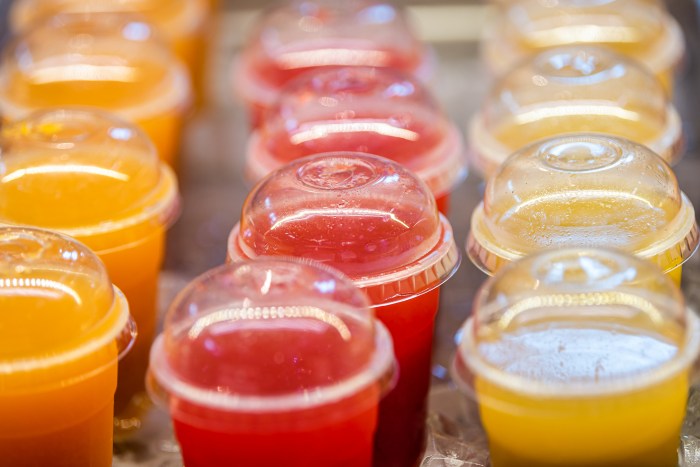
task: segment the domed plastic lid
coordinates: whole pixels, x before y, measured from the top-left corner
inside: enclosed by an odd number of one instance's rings
[[[305,156],[332,151],[361,151],[386,157],[404,165],[416,173],[430,188],[436,197],[444,194],[466,174],[461,136],[455,126],[450,122],[426,89],[412,77],[396,70],[359,67],[351,67],[308,73],[283,88],[277,103],[266,112],[261,129],[250,138],[247,156],[247,167],[250,178],[257,181],[272,171],[287,163]]]
[[[308,70],[321,67],[362,66],[395,68],[426,78],[431,74],[433,66],[429,52],[420,42],[408,23],[404,10],[388,3],[370,0],[345,0],[341,2],[326,0],[293,0],[285,2],[267,11],[259,20],[234,70],[234,86],[242,99],[266,105],[272,104],[277,96],[277,89],[291,79]]]
[[[679,189],[676,178],[669,166],[658,156],[645,147],[626,140],[598,134],[583,134],[554,138],[533,144],[512,155],[487,183],[484,200],[473,213],[467,251],[473,263],[490,275],[507,262],[548,247],[581,246],[607,246],[619,248],[655,262],[666,271],[674,269],[690,257],[698,245],[698,231],[692,204]]]
[[[207,5],[206,0],[15,0],[10,10],[10,25],[14,32],[26,30],[31,25],[55,15],[62,13],[136,13],[141,14],[152,23],[167,37],[171,39],[189,33],[199,27],[206,15]]]
[[[532,57],[513,69],[493,87],[470,125],[470,138],[474,165],[484,174],[491,176],[512,152],[537,140],[567,133],[586,132],[600,132],[626,138],[649,147],[670,163],[676,163],[682,154],[682,124],[660,81],[640,65],[608,49],[590,46],[570,46],[548,50]]]
[[[475,377],[482,380],[482,384],[493,384],[520,394],[538,397],[596,397],[606,394],[632,391],[651,386],[689,369],[700,348],[700,330],[697,316],[685,306],[680,290],[653,264],[620,251],[601,249],[578,248],[544,251],[510,264],[486,282],[477,295],[472,317],[465,323],[454,366],[454,378],[471,393]],[[476,392],[481,404],[501,404],[498,391],[479,391],[477,384]],[[519,410],[545,410],[537,404],[522,405]]]
[[[524,0],[503,5],[498,22],[484,42],[484,55],[491,69],[497,74],[502,74],[526,56],[546,48],[574,44],[597,44],[606,46],[643,63],[656,75],[669,71],[678,63],[684,52],[684,42],[681,28],[660,3],[647,0],[560,0],[555,2],[540,0]]]
[[[299,410],[330,403],[352,396],[374,384],[384,391],[388,390],[393,377],[394,361],[392,342],[387,330],[373,317],[366,299],[350,280],[335,270],[304,260],[266,258],[219,267],[195,279],[176,298],[166,316],[164,331],[156,340],[152,349],[148,382],[151,393],[161,403],[171,397],[197,405],[238,412],[270,412]]]
[[[0,223],[29,225],[58,230],[84,240],[91,236],[90,247],[99,250],[99,236],[127,228],[138,239],[144,234],[141,228],[152,230],[154,225],[169,225],[178,213],[179,201],[176,178],[171,170],[159,160],[149,139],[136,127],[112,116],[94,110],[74,108],[40,111],[25,119],[3,127],[0,143],[0,159],[4,170],[0,178]]]
[[[291,256],[313,259],[335,267],[346,274],[369,295],[373,305],[383,305],[407,299],[436,287],[449,278],[459,264],[459,254],[455,245],[450,224],[437,210],[434,198],[426,185],[404,166],[383,158],[361,153],[340,152],[313,156],[295,161],[270,174],[253,188],[243,207],[240,222],[229,235],[228,260],[238,260],[266,256]]]
[[[30,389],[37,390],[47,385],[69,384],[73,380],[94,372],[115,362],[118,356],[129,349],[135,336],[135,328],[130,319],[128,305],[122,293],[112,285],[101,260],[85,246],[69,237],[43,230],[0,227],[0,388],[4,393]]]
[[[0,113],[12,120],[22,118],[35,109],[56,106],[93,106],[112,111],[129,120],[137,120],[180,109],[188,104],[190,97],[188,71],[156,37],[151,26],[135,15],[115,14],[63,14],[55,16],[20,35],[6,47],[0,63]]]

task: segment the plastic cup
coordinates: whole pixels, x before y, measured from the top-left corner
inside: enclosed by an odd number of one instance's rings
[[[677,449],[685,410],[691,368],[700,347],[700,328],[696,314],[685,307],[681,291],[653,264],[621,251],[587,248],[543,251],[507,265],[485,284],[478,293],[472,317],[465,323],[452,374],[459,385],[478,401],[482,422],[488,436],[492,467],[554,466],[619,467],[677,467]]]
[[[165,231],[178,212],[179,200],[175,176],[168,166],[159,161],[153,147],[144,134],[132,125],[102,113],[81,109],[43,111],[3,128],[0,149],[3,155],[3,171],[0,183],[0,223],[36,226],[66,233],[89,246],[105,264],[113,281],[124,293],[129,301],[131,312],[139,328],[139,339],[127,357],[120,362],[119,382],[115,399],[117,435],[138,428],[145,395],[144,381],[148,360],[148,350],[155,333],[157,280],[163,257]]]
[[[16,467],[70,467],[83,466],[108,467],[112,465],[112,423],[114,394],[117,382],[117,360],[128,351],[136,335],[126,298],[110,281],[103,264],[87,247],[68,237],[48,231],[0,226],[0,367],[0,457],[2,465]]]
[[[333,67],[360,66],[395,68],[428,80],[434,68],[434,56],[419,40],[410,25],[404,10],[389,3],[372,0],[348,0],[341,2],[325,0],[314,0],[306,1],[294,0],[283,2],[268,10],[258,19],[246,45],[234,65],[232,72],[233,87],[236,93],[249,109],[252,126],[257,127],[261,121],[263,111],[273,104],[282,86],[302,73],[312,69]]]
[[[502,5],[496,23],[485,36],[482,49],[484,59],[493,73],[500,76],[526,57],[548,48],[576,44],[603,45],[631,57],[644,64],[661,81],[668,92],[672,95],[673,85],[673,73],[684,53],[685,45],[681,28],[660,2],[645,0],[561,0],[552,3],[539,0],[520,0]]]
[[[186,69],[155,36],[150,25],[133,15],[106,14],[65,14],[56,16],[18,36],[6,48],[0,62],[0,112],[6,120],[18,120],[40,108],[72,106],[94,106],[111,112],[140,126],[151,138],[161,159],[176,167],[180,132],[184,116],[190,100],[190,85]]]
[[[446,214],[449,206],[450,191],[466,174],[462,137],[423,85],[411,76],[397,70],[359,67],[312,71],[283,87],[278,100],[264,115],[262,125],[249,139],[247,155],[247,172],[250,179],[256,181],[289,162],[308,155],[336,151],[359,151],[383,156],[401,163],[416,173],[430,188],[436,199],[439,211]]]
[[[592,46],[568,46],[546,50],[529,58],[511,70],[495,84],[484,101],[479,112],[473,117],[469,129],[472,163],[483,175],[490,176],[515,151],[537,140],[568,133],[587,132],[598,132],[626,138],[649,147],[672,165],[682,156],[682,121],[660,82],[642,66],[608,49]]]
[[[236,465],[268,467],[345,466],[370,467],[379,400],[391,383],[394,364],[391,339],[383,325],[375,320],[366,298],[353,282],[335,270],[308,261],[269,258],[219,267],[197,278],[178,295],[167,314],[164,332],[156,340],[152,349],[148,383],[152,396],[170,411],[185,464],[189,467]]]
[[[682,265],[696,250],[699,238],[694,209],[690,200],[680,191],[674,172],[660,157],[645,147],[627,140],[600,134],[581,134],[554,138],[535,143],[512,155],[487,183],[484,199],[472,214],[470,233],[467,242],[467,253],[474,264],[490,276],[507,263],[546,248],[563,247],[608,247],[621,249],[653,262],[680,284]]]
[[[381,402],[375,448],[375,466],[408,466],[414,464],[422,449],[434,324],[439,302],[439,287],[458,267],[459,257],[449,221],[437,211],[434,199],[428,188],[417,176],[396,162],[362,153],[340,152],[299,159],[273,172],[254,187],[243,206],[240,222],[233,229],[229,237],[228,261],[237,261],[266,256],[291,256],[312,259],[337,268],[350,277],[367,295],[377,316],[391,332],[399,368],[397,387]]]
[[[28,30],[33,25],[60,13],[85,13],[90,14],[113,13],[139,13],[157,28],[178,58],[187,64],[193,78],[194,87],[198,95],[202,95],[204,62],[205,54],[201,52],[205,47],[205,29],[210,6],[210,0],[83,0],[18,0],[13,3],[9,14],[10,26],[15,33]]]

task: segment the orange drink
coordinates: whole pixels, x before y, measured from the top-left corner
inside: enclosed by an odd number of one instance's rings
[[[117,380],[117,360],[131,345],[136,331],[129,317],[129,309],[123,294],[111,284],[103,263],[87,247],[68,237],[48,231],[23,228],[1,227],[0,234],[0,411],[0,457],[2,465],[16,467],[72,467],[81,466],[108,467],[112,465],[112,427],[113,401]]]
[[[682,121],[660,82],[641,65],[611,50],[600,47],[577,45],[548,49],[526,60],[511,70],[493,86],[469,126],[472,163],[484,176],[491,176],[511,153],[535,141],[568,133],[597,132],[622,137],[647,146],[673,165],[682,155]]]
[[[465,325],[454,367],[454,380],[477,399],[484,428],[488,435],[493,467],[627,467],[675,467],[681,427],[685,411],[691,367],[700,349],[700,329],[697,316],[685,307],[680,289],[653,264],[617,250],[570,248],[544,251],[511,263],[489,280],[477,295],[474,314]]]
[[[25,31],[33,25],[50,17],[62,13],[87,13],[91,14],[112,13],[136,13],[142,16],[155,27],[181,61],[189,66],[195,88],[200,94],[202,85],[203,66],[206,22],[210,7],[210,0],[48,0],[19,0],[14,2],[10,11],[10,26],[16,32]]]
[[[494,74],[501,76],[526,57],[549,48],[566,45],[602,45],[635,59],[646,66],[660,81],[670,95],[673,89],[673,74],[684,53],[685,44],[680,26],[666,10],[662,3],[645,0],[618,0],[596,1],[564,0],[549,2],[537,0],[524,0],[501,5],[495,25],[484,38],[482,50],[485,61]]]
[[[126,429],[139,427],[138,410],[139,394],[143,394],[149,347],[155,331],[157,278],[163,257],[166,228],[173,219],[178,203],[177,185],[173,172],[158,160],[152,146],[143,133],[133,126],[105,114],[84,110],[51,110],[38,113],[3,129],[2,147],[5,170],[0,178],[0,223],[38,226],[67,233],[83,242],[96,252],[105,264],[113,281],[124,293],[129,301],[132,314],[139,328],[140,337],[133,350],[120,364],[120,375],[116,398],[118,427]]]
[[[161,159],[176,167],[181,126],[191,96],[187,71],[162,43],[154,38],[154,32],[149,24],[131,16],[118,14],[67,14],[54,17],[17,37],[7,48],[0,64],[0,112],[6,120],[17,120],[40,108],[68,106],[95,106],[111,112],[140,126],[149,136],[155,145]]]
[[[682,264],[695,252],[698,242],[698,229],[692,204],[680,190],[674,172],[660,157],[644,146],[622,139],[600,134],[575,134],[536,142],[512,155],[488,181],[483,201],[474,211],[466,250],[475,265],[490,275],[509,262],[543,249],[552,247],[603,246],[619,248],[654,262],[680,284]]]

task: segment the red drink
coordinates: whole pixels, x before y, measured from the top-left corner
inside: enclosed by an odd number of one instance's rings
[[[375,466],[412,466],[422,449],[434,320],[438,307],[439,285],[451,275],[458,263],[458,256],[448,221],[437,212],[434,200],[426,186],[404,167],[389,160],[359,153],[337,153],[301,159],[274,172],[255,187],[244,205],[241,223],[233,229],[229,239],[229,260],[239,260],[261,256],[294,256],[317,260],[338,268],[350,276],[369,297],[378,317],[390,331],[394,340],[399,370],[397,387],[381,402],[378,431],[375,440]]]
[[[448,119],[425,87],[411,76],[395,70],[354,67],[313,72],[304,76],[284,87],[275,105],[265,113],[260,129],[251,136],[247,156],[247,170],[249,178],[256,181],[285,164],[308,155],[339,151],[357,151],[379,155],[401,163],[416,173],[429,187],[437,200],[440,211],[446,213],[449,202],[449,192],[466,174],[462,140],[458,130]]]
[[[323,266],[289,260],[265,260],[222,267],[197,279],[177,298],[168,315],[165,332],[157,341],[152,351],[150,387],[158,400],[167,402],[187,467],[207,467],[228,465],[284,467],[304,466],[367,467],[371,466],[373,437],[377,420],[377,408],[392,366],[393,354],[388,333],[372,316],[365,297],[347,278]]]

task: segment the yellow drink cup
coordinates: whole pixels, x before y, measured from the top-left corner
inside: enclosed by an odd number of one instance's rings
[[[205,48],[206,26],[210,7],[209,0],[49,0],[19,0],[14,2],[10,11],[10,26],[15,33],[25,31],[33,25],[60,13],[136,13],[142,16],[155,27],[180,60],[187,65],[193,78],[194,87],[198,95],[202,93],[203,61],[206,54],[202,52]]]
[[[130,347],[136,334],[126,300],[121,292],[112,285],[103,264],[87,247],[68,237],[48,231],[22,228],[2,227],[0,231],[0,414],[0,457],[2,465],[17,467],[71,467],[82,466],[109,467],[112,463],[112,425],[113,401],[117,380],[117,361]]]
[[[181,128],[191,95],[187,70],[154,35],[151,25],[133,15],[106,14],[68,14],[55,16],[20,35],[5,50],[0,67],[0,112],[5,120],[17,120],[40,108],[72,106],[94,106],[113,113],[140,126],[152,140],[162,160],[176,168]]]
[[[63,232],[80,240],[97,253],[106,266],[113,281],[124,293],[129,301],[132,314],[139,328],[140,336],[132,351],[120,364],[120,373],[115,402],[117,426],[119,433],[138,428],[149,348],[155,332],[157,279],[162,262],[166,228],[173,220],[179,204],[176,180],[172,170],[158,160],[148,139],[135,127],[105,114],[80,109],[43,111],[3,129],[2,147],[5,170],[0,180],[0,223],[37,226]]]
[[[663,84],[669,95],[673,94],[673,74],[685,51],[685,45],[681,28],[661,3],[647,0],[618,0],[596,1],[564,0],[549,2],[537,0],[522,0],[501,5],[494,25],[486,34],[482,43],[482,54],[489,69],[497,76],[501,76],[525,58],[549,48],[567,45],[602,45],[643,63]]]
[[[681,424],[683,420],[692,364],[700,349],[700,324],[697,316],[685,307],[679,288],[653,264],[617,250],[568,248],[541,252],[508,265],[484,285],[477,296],[473,316],[465,323],[452,374],[460,386],[478,401],[481,418],[489,440],[493,467],[676,467]]]
[[[682,264],[695,252],[698,245],[698,229],[692,204],[680,190],[674,172],[660,157],[644,146],[623,139],[600,134],[574,134],[536,142],[512,155],[488,181],[483,201],[472,214],[470,233],[467,242],[467,253],[474,264],[490,275],[510,262],[543,249],[558,247],[611,247],[621,249],[656,263],[660,268],[680,284]]]
[[[599,132],[628,139],[647,146],[673,166],[682,156],[683,144],[681,120],[662,85],[644,66],[612,50],[597,46],[577,45],[547,49],[523,61],[495,83],[484,100],[478,113],[474,115],[469,126],[470,154],[472,163],[482,175],[489,177],[515,151],[538,140],[571,133],[586,132]]]

